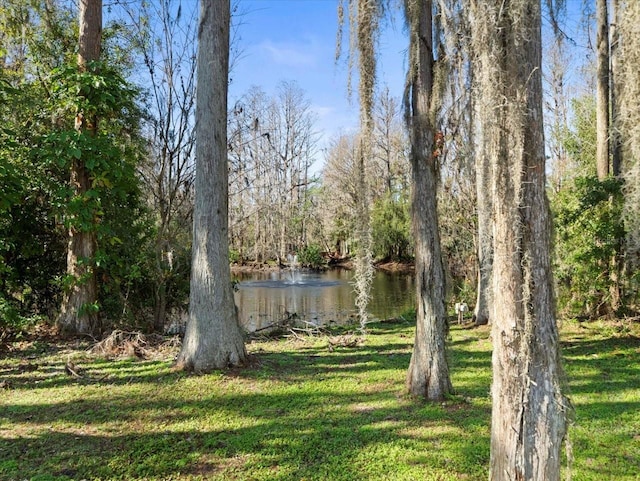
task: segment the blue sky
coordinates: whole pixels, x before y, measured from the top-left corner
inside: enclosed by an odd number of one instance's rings
[[[259,86],[269,94],[274,93],[280,81],[295,81],[305,92],[318,119],[317,127],[321,135],[319,148],[325,147],[328,140],[341,132],[355,130],[358,124],[358,107],[357,96],[348,100],[348,75],[345,56],[337,65],[335,59],[337,24],[337,0],[239,0],[239,42],[241,54],[231,71],[230,104],[234,102],[253,85]],[[406,66],[405,59],[407,40],[403,24],[385,26],[380,45],[379,85],[387,84],[394,96],[402,96]]]
[[[295,81],[305,92],[318,119],[317,128],[320,134],[319,148],[326,147],[329,140],[340,133],[358,129],[358,97],[348,98],[348,75],[345,55],[337,65],[335,57],[337,26],[337,0],[238,0],[239,10],[237,16],[240,54],[231,73],[230,100],[231,105],[252,86],[259,86],[268,94],[273,94],[280,81]],[[395,12],[396,23],[384,26],[379,47],[379,86],[387,85],[394,96],[402,97],[406,67],[406,50],[408,41],[399,12]],[[582,0],[566,0],[568,12],[564,22],[568,33],[573,36],[581,17]],[[576,73],[587,52],[584,36],[577,44],[570,68]],[[323,162],[320,154],[318,165]]]

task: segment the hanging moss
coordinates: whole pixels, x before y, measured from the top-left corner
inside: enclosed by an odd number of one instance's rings
[[[621,21],[620,28],[622,69],[621,76],[622,94],[621,103],[622,131],[624,150],[623,159],[624,192],[625,196],[624,217],[628,233],[627,244],[631,252],[640,254],[640,3],[633,1],[625,1],[620,17]]]

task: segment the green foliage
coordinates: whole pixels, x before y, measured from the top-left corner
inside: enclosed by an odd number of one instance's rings
[[[0,30],[3,34],[0,38],[0,54],[3,58],[9,74],[14,80],[22,78],[25,74],[38,76],[43,72],[47,72],[66,61],[71,62],[75,56],[75,49],[77,42],[77,13],[72,3],[59,1],[21,0],[4,0],[0,5]]]
[[[157,270],[154,220],[141,193],[137,171],[148,149],[141,137],[139,122],[144,116],[137,106],[139,95],[122,74],[130,69],[133,52],[123,26],[105,25],[101,62],[91,62],[82,73],[76,65],[77,29],[77,8],[63,2],[7,0],[0,8],[0,53],[5,61],[0,72],[0,269],[0,321],[16,325],[35,316],[54,318],[62,290],[79,281],[68,277],[65,270],[68,229],[95,232],[99,244],[95,258],[82,260],[95,266],[99,290],[99,303],[84,307],[95,311],[99,306],[104,325],[123,322],[134,326],[143,325],[157,290],[154,276],[160,277],[170,296],[184,297],[189,272],[189,240],[183,241],[184,251],[176,252],[174,266],[170,269]],[[89,174],[90,186],[86,192],[75,193],[69,184],[69,173],[72,165],[80,165]],[[81,120],[90,125],[96,117],[98,123],[83,131],[76,130],[75,123]]]
[[[0,75],[0,155],[0,183],[2,194],[0,198],[0,298],[4,321],[14,326],[34,315],[44,315],[54,307],[57,288],[52,281],[64,269],[65,255],[65,230],[56,216],[55,205],[61,205],[68,175],[55,163],[43,162],[37,154],[41,137],[51,125],[51,120],[41,104],[47,93],[40,82],[24,82],[14,86],[2,77],[3,71]]]
[[[230,249],[229,254],[229,262],[232,263],[237,263],[241,261],[241,255],[239,251],[234,249]]]
[[[136,168],[142,156],[143,146],[138,133],[140,114],[135,106],[136,90],[129,87],[116,69],[103,63],[89,63],[87,72],[79,72],[76,66],[64,66],[54,70],[51,76],[52,90],[51,109],[67,120],[80,114],[90,122],[97,117],[98,124],[95,130],[76,130],[70,120],[64,123],[69,128],[55,129],[45,136],[41,152],[41,158],[55,162],[67,171],[73,163],[81,162],[82,167],[89,175],[91,186],[86,192],[73,192],[67,188],[65,197],[60,204],[65,226],[80,231],[92,231],[96,233],[99,249],[93,262],[99,279],[100,302],[108,317],[117,319],[130,310],[130,293],[133,286],[140,280],[145,260],[144,249],[150,227],[140,194]]]
[[[320,246],[316,244],[312,244],[302,248],[298,253],[298,260],[301,265],[307,267],[318,269],[324,266],[325,263]]]
[[[138,122],[141,116],[135,106],[136,91],[128,86],[115,68],[102,64],[91,64],[97,72],[79,73],[75,64],[58,67],[35,83],[26,77],[13,86],[6,79],[0,83],[0,117],[3,126],[0,132],[0,182],[5,193],[0,200],[0,297],[6,317],[14,324],[35,314],[51,315],[59,302],[60,290],[71,281],[65,274],[67,229],[96,232],[99,248],[96,258],[85,260],[96,265],[102,314],[110,319],[120,319],[124,314],[133,319],[131,299],[149,299],[148,295],[130,295],[134,288],[140,286],[146,260],[145,247],[151,224],[140,194],[136,168],[142,158],[143,148],[139,133]],[[74,193],[69,184],[69,170],[73,162],[82,162],[91,180],[90,188],[84,193]],[[100,117],[97,132],[74,130],[74,117],[79,110]],[[97,304],[86,308],[96,310]]]
[[[594,96],[587,96],[571,100],[571,108],[573,115],[573,128],[560,133],[559,134],[568,153],[583,176],[594,176],[596,173],[596,139],[597,136],[595,127],[596,123],[596,104]]]
[[[611,301],[609,297],[610,290],[613,286],[609,270],[611,261],[619,252],[625,232],[621,216],[623,202],[620,182],[612,177],[601,182],[596,177],[578,177],[551,198],[551,205],[554,216],[555,236],[555,272],[558,283],[558,296],[561,308],[568,314],[574,316],[596,316],[602,314]]]
[[[108,120],[115,121],[124,127],[127,120],[138,120],[130,115],[137,112],[134,102],[137,92],[120,74],[117,68],[104,62],[92,61],[87,64],[87,69],[81,72],[75,64],[67,64],[53,70],[51,75],[52,95],[51,100],[57,108],[57,115],[75,116],[79,111],[86,119],[96,117],[101,121]]]
[[[371,223],[373,238],[373,253],[376,258],[399,260],[408,258],[411,246],[411,223],[408,200],[404,197],[389,193],[375,201],[371,214]]]
[[[19,323],[20,317],[19,313],[9,300],[4,297],[4,292],[0,296],[0,328],[5,329],[11,326],[15,326]]]

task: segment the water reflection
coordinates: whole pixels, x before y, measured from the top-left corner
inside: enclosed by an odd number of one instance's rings
[[[292,318],[319,326],[334,322],[343,324],[355,321],[356,315],[352,282],[353,271],[338,269],[322,272],[304,271],[293,269],[274,272],[237,273],[236,278],[239,282],[235,298],[239,311],[240,322],[247,331],[254,331],[282,321],[283,319]],[[413,276],[405,274],[393,274],[382,272],[376,272],[373,280],[369,313],[373,319],[383,319],[396,316],[414,305],[415,291]]]

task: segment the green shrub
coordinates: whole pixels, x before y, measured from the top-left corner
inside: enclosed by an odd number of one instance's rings
[[[229,262],[232,263],[238,263],[241,259],[240,252],[236,250],[232,249],[230,249],[229,254]]]
[[[322,267],[326,264],[322,255],[320,246],[316,244],[312,244],[302,248],[298,254],[298,259],[299,263],[303,266],[317,269]]]
[[[393,194],[389,194],[375,201],[371,215],[371,223],[373,239],[373,253],[376,258],[400,260],[407,258],[409,254],[411,246],[411,221],[409,211],[409,204],[407,200],[401,197],[397,198]]]
[[[615,269],[611,261],[619,255],[625,233],[621,214],[622,204],[621,183],[612,177],[601,182],[593,176],[577,178],[551,198],[551,205],[554,216],[555,240],[555,272],[558,285],[558,296],[559,306],[567,315],[595,317],[615,310],[610,295],[616,281],[610,274],[611,269]]]

